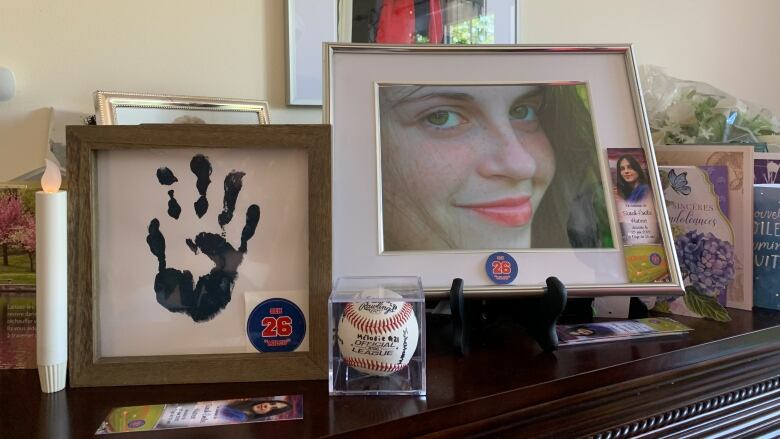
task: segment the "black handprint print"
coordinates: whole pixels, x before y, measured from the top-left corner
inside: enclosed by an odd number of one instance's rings
[[[186,245],[196,254],[200,251],[214,262],[215,266],[208,274],[201,276],[195,285],[191,271],[166,267],[165,242],[157,217],[151,220],[148,230],[147,242],[151,251],[157,258],[159,264],[154,286],[158,303],[170,311],[188,314],[195,322],[208,321],[220,313],[231,300],[232,290],[237,277],[237,271],[247,251],[247,244],[254,234],[260,218],[260,208],[255,204],[249,206],[246,213],[246,222],[241,235],[241,241],[238,251],[226,241],[224,228],[232,219],[236,201],[242,187],[243,172],[233,171],[225,176],[223,210],[218,217],[218,223],[223,231],[221,235],[204,232],[199,233],[195,238],[186,240]],[[196,155],[192,160],[190,166],[197,179],[197,187],[200,197],[194,205],[196,216],[201,217],[208,211],[208,202],[206,198],[206,190],[210,182],[211,165],[206,156]],[[167,168],[160,168],[157,172],[158,179],[162,185],[171,185],[178,181],[171,170]],[[168,215],[177,220],[181,210],[174,197],[174,191],[170,190],[168,194],[170,198]]]

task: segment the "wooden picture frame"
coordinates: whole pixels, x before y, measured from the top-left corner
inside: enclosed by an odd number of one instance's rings
[[[327,301],[331,286],[331,202],[330,126],[324,125],[269,125],[253,126],[213,125],[207,126],[147,125],[143,126],[73,126],[67,128],[70,184],[68,197],[69,321],[69,363],[70,385],[75,387],[92,386],[323,379],[327,377]],[[308,273],[297,277],[308,278],[308,318],[306,322],[308,345],[307,352],[217,353],[202,354],[109,356],[101,351],[101,292],[109,295],[99,285],[101,270],[108,270],[113,260],[100,260],[98,232],[104,227],[98,220],[100,187],[112,178],[100,173],[98,157],[121,157],[125,152],[148,151],[161,158],[192,150],[215,151],[228,154],[233,148],[243,156],[267,157],[262,154],[301,150],[306,158],[302,173],[307,180],[302,198],[309,216],[302,219],[303,228],[307,234],[308,260],[299,266],[308,267]],[[121,267],[134,273],[139,269],[134,265]],[[282,291],[285,286],[273,285],[268,290]],[[247,263],[235,271],[250,270]],[[214,190],[219,190],[220,182],[217,176]],[[242,300],[232,291],[234,302]],[[182,313],[166,313],[180,318]],[[266,213],[260,220],[260,232]],[[185,212],[189,205],[182,203]],[[279,259],[280,264],[290,262]]]

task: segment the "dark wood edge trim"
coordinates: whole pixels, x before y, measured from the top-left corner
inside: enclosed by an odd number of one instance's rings
[[[332,175],[331,152],[331,125],[310,125],[318,127],[322,134],[311,142],[319,147],[314,148],[308,147],[308,183],[309,239],[309,315],[309,342],[312,359],[319,370],[321,378],[326,378],[329,370],[328,359],[329,346],[328,321],[328,302],[332,287],[332,219],[331,194]],[[317,238],[316,246],[310,241]],[[316,310],[326,310],[321,313],[313,312]]]
[[[89,166],[89,152],[84,149],[83,138],[69,128],[66,132],[69,183],[68,192],[68,321],[69,341],[68,370],[70,386],[80,381],[92,361],[93,343],[93,327],[90,320],[83,317],[93,313],[91,264],[85,270],[75,270],[74,266],[83,260],[91,260],[91,217],[86,214],[89,209],[82,208],[79,200],[91,200],[90,189],[92,184],[77,184],[91,174]]]
[[[689,406],[695,407],[699,404],[735,392],[738,396],[740,391],[775,379],[778,369],[776,365],[780,360],[780,354],[765,355],[757,361],[745,359],[725,363],[711,369],[689,368],[687,375],[671,377],[665,372],[642,379],[602,387],[595,390],[526,408],[508,412],[425,435],[425,437],[445,437],[469,435],[491,435],[507,434],[525,437],[582,437],[583,433],[591,431],[630,431],[636,422],[659,415],[663,416],[668,412],[677,413],[674,425],[668,423],[657,427],[675,430],[691,426],[685,423],[699,424],[707,416],[720,416],[722,411],[740,410],[748,397],[729,405],[690,415],[687,420],[679,417],[677,410]],[[776,397],[777,390],[766,389],[763,396]],[[672,411],[666,407],[676,407]]]
[[[502,414],[464,426],[456,426],[443,435],[435,434],[431,437],[444,437],[450,434],[496,434],[509,432],[529,437],[578,437],[588,432],[622,428],[644,418],[649,414],[665,414],[669,407],[680,408],[736,391],[774,378],[778,370],[776,365],[780,359],[780,352],[752,358],[748,355],[724,360],[717,365],[707,362],[678,372],[652,374],[647,377],[603,387],[577,395]],[[739,407],[730,407],[735,411]]]
[[[717,364],[706,362],[678,371],[662,372],[638,379],[602,387],[590,391],[531,407],[502,414],[493,419],[488,419],[471,426],[471,434],[480,434],[487,431],[494,433],[511,431],[533,436],[559,435],[563,437],[574,437],[589,432],[613,429],[615,425],[628,425],[650,414],[666,413],[668,407],[683,407],[769,379],[777,374],[776,364],[780,359],[780,352],[751,358],[750,355],[726,359]]]
[[[67,129],[75,132],[82,143],[89,144],[98,149],[103,149],[100,145],[116,145],[143,146],[154,148],[191,147],[195,144],[200,147],[219,148],[230,148],[251,147],[259,143],[266,143],[260,139],[275,138],[284,138],[284,143],[279,142],[279,148],[319,148],[325,137],[330,147],[330,125],[318,124],[287,125],[283,124],[265,124],[260,128],[256,125],[145,124],[136,126],[118,125],[88,126],[71,126]],[[214,130],[229,130],[238,137],[245,139],[245,145],[237,144],[226,145],[218,136],[214,136]],[[106,132],[109,132],[117,140],[106,143]],[[262,129],[263,135],[258,137],[257,132]],[[132,137],[132,141],[119,139]],[[164,139],[163,143],[158,139]]]
[[[695,417],[738,405],[752,399],[773,393],[778,395],[780,387],[780,375],[746,386],[706,399],[667,411],[587,436],[590,439],[617,439],[644,434],[687,421]]]

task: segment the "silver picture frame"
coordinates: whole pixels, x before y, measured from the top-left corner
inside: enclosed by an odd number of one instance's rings
[[[327,43],[325,47],[325,91],[323,111],[324,122],[333,126],[333,185],[333,277],[356,275],[399,275],[412,273],[422,275],[426,296],[443,296],[448,292],[453,278],[463,278],[466,294],[475,297],[541,294],[548,276],[556,276],[566,285],[571,296],[592,297],[622,295],[681,295],[684,288],[661,190],[653,148],[640,89],[633,50],[630,45],[581,45],[563,46],[541,45],[489,46],[412,46]],[[658,226],[656,247],[666,256],[662,274],[649,282],[635,276],[629,280],[626,248],[616,232],[616,210],[611,181],[607,178],[602,180],[612,236],[617,236],[611,248],[535,248],[519,249],[496,248],[476,250],[385,252],[379,235],[382,231],[382,185],[381,172],[379,88],[382,84],[416,84],[420,86],[450,84],[501,85],[524,83],[564,83],[587,83],[599,158],[599,171],[603,177],[607,173],[606,154],[608,148],[641,148],[646,156],[654,211],[651,215]],[[486,257],[497,252],[507,252],[517,260],[519,275],[507,284],[493,283],[486,274]],[[648,253],[654,264],[657,255]],[[491,69],[479,68],[491,64]]]
[[[95,91],[94,98],[97,125],[134,125],[144,123],[194,123],[217,124],[269,124],[268,101],[209,97],[102,91]]]

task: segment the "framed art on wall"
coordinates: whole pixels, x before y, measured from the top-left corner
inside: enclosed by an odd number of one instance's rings
[[[287,105],[322,105],[322,43],[329,42],[396,44],[515,44],[519,39],[518,15],[520,0],[287,0]]]
[[[338,23],[337,37],[339,42],[358,43],[401,44],[470,44],[508,44],[517,42],[517,0],[357,0],[339,0],[337,13]]]
[[[603,295],[680,294],[682,287],[664,207],[630,46],[564,47],[528,46],[432,47],[328,44],[325,122],[333,125],[333,184],[334,276],[421,274],[427,295],[445,293],[456,276],[464,279],[467,293],[479,295],[540,293],[548,276],[558,276],[574,295]],[[616,204],[617,191],[611,184],[609,149],[627,148],[646,158],[641,199]],[[513,274],[499,282],[490,273],[491,256],[497,253]]]
[[[153,94],[95,91],[94,98],[97,125],[133,125],[154,123],[159,124],[269,124],[268,107],[267,101]]]
[[[168,125],[136,127],[69,127],[68,142],[72,180],[69,191],[70,261],[69,289],[71,354],[70,363],[71,385],[78,386],[299,379],[322,379],[327,374],[326,303],[330,288],[330,193],[329,126],[238,126],[184,127]]]
[[[287,105],[322,105],[322,43],[328,41],[337,41],[337,0],[288,0],[286,6],[286,41],[287,61],[286,65],[287,81]]]

